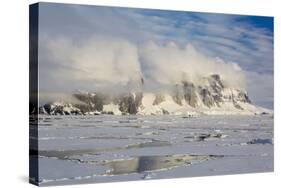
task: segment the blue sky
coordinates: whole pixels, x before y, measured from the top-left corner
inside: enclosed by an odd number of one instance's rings
[[[83,43],[93,36],[112,38],[124,39],[137,46],[142,46],[149,41],[152,41],[160,46],[172,42],[180,48],[184,48],[188,43],[201,53],[209,57],[218,58],[227,63],[233,63],[239,65],[245,74],[246,80],[246,88],[252,100],[257,104],[269,108],[273,108],[273,75],[274,71],[273,60],[273,17],[249,16],[191,12],[181,11],[173,11],[145,9],[135,9],[104,7],[40,3],[40,20],[39,29],[41,56],[42,62],[48,62],[41,65],[42,69],[47,73],[42,73],[41,85],[45,85],[53,79],[47,76],[48,70],[57,69],[56,65],[52,63],[53,61],[48,53],[47,45],[49,40],[56,38],[69,38],[73,46]],[[55,83],[52,87],[59,88],[66,87]],[[41,88],[48,90],[49,88]]]

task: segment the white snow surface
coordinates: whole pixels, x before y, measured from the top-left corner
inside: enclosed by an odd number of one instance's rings
[[[273,115],[239,115],[223,116],[201,115],[197,117],[192,117],[184,115],[169,115],[153,116],[133,115],[117,116],[113,115],[59,116],[40,115],[38,128],[39,138],[31,137],[34,141],[39,141],[39,185],[55,185],[135,180],[184,177],[245,173],[268,172],[273,171]],[[157,107],[165,107],[176,112],[183,109],[168,102]],[[147,95],[145,101],[152,100]],[[106,107],[112,110],[114,106]]]
[[[155,94],[151,93],[144,93],[142,101],[142,105],[139,107],[138,114],[141,115],[163,115],[163,110],[167,112],[172,115],[185,115],[189,116],[208,115],[254,115],[264,113],[273,114],[273,111],[268,109],[253,105],[249,103],[243,102],[236,102],[244,109],[239,109],[235,107],[232,101],[225,100],[220,106],[216,106],[210,107],[205,106],[201,100],[198,100],[197,103],[198,106],[192,107],[186,103],[184,99],[181,101],[182,105],[177,104],[172,98],[171,95],[165,94],[164,96],[165,100],[159,104],[153,106],[153,102],[156,98]],[[231,95],[236,95],[236,90],[226,89],[224,91],[226,96]]]
[[[110,103],[112,104],[104,105],[103,106],[103,111],[108,112],[113,112],[115,116],[116,115],[121,115],[122,113],[119,109],[119,105],[117,105]]]

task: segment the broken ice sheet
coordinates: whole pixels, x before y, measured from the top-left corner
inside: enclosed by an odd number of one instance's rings
[[[79,116],[75,117],[63,116],[59,118],[45,116],[39,120],[39,137],[45,139],[39,139],[39,161],[41,185],[55,185],[61,182],[66,183],[100,182],[163,178],[239,173],[273,171],[273,119],[266,116],[205,116],[190,118],[183,118],[179,116],[105,116],[99,116]],[[53,126],[46,126],[43,120],[48,118],[48,124],[56,124]],[[118,121],[130,119],[128,123]],[[240,143],[249,143],[244,145]]]

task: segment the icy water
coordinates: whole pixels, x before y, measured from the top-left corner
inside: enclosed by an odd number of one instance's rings
[[[178,116],[114,116],[110,115],[90,116],[44,116],[39,117],[39,185],[54,185],[134,180],[200,176],[242,173],[267,172],[273,171],[273,116],[207,116],[190,118]]]

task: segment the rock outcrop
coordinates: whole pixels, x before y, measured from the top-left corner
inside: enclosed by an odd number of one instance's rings
[[[236,113],[248,113],[256,114],[256,109],[263,109],[257,107],[252,104],[247,92],[241,89],[227,87],[227,86],[218,74],[214,74],[207,77],[202,78],[202,82],[196,84],[190,81],[185,80],[175,85],[173,90],[168,93],[157,93],[127,92],[116,94],[110,94],[98,92],[77,92],[72,95],[80,102],[73,103],[59,102],[49,103],[39,107],[38,111],[40,114],[61,115],[90,114],[161,114],[178,114],[187,112],[206,113],[214,114],[216,112],[221,112],[229,114]]]

